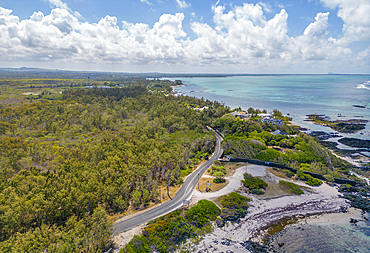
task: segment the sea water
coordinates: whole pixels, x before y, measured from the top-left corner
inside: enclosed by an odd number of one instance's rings
[[[303,222],[285,227],[282,231],[275,234],[269,240],[270,244],[278,253],[282,252],[286,253],[311,252],[319,253],[336,252],[357,252],[366,253],[370,252],[370,230],[369,213],[362,214],[358,213],[349,215],[345,214],[325,214],[318,217],[318,221],[312,220],[307,222]],[[356,222],[351,222],[351,218],[356,219]],[[336,217],[335,218],[331,220],[332,217]],[[330,219],[326,221],[325,219]]]
[[[328,128],[324,127],[305,121],[306,115],[315,113],[328,116],[332,119],[363,119],[370,120],[370,75],[250,75],[246,76],[214,77],[178,78],[186,85],[183,87],[176,87],[175,90],[182,94],[212,100],[216,100],[224,103],[232,108],[240,107],[245,110],[252,106],[255,109],[265,109],[270,113],[276,108],[284,114],[289,114],[293,119],[293,123],[305,128],[316,131],[336,132]],[[354,134],[341,134],[345,137],[365,139],[370,139],[370,122],[365,129]]]

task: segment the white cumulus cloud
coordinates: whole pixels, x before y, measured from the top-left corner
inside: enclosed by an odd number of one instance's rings
[[[293,37],[288,36],[288,13],[283,8],[270,19],[265,17],[266,7],[261,4],[251,4],[245,3],[240,6],[232,6],[228,12],[225,7],[217,4],[212,7],[214,27],[202,21],[189,23],[196,39],[190,39],[183,29],[183,22],[185,17],[184,13],[168,14],[163,14],[153,26],[143,23],[118,22],[116,17],[107,15],[96,23],[81,22],[71,10],[59,0],[49,0],[60,7],[51,10],[50,14],[39,12],[33,13],[29,19],[21,20],[10,10],[0,7],[0,62],[21,61],[34,61],[52,63],[76,63],[113,64],[164,66],[238,66],[240,70],[245,68],[256,70],[263,68],[269,69],[278,67],[286,69],[303,68],[309,69],[313,68],[320,69],[324,66],[340,66],[349,59],[357,59],[364,64],[369,58],[369,48],[355,56],[349,47],[349,39],[328,37],[329,17],[330,13],[317,13],[315,21],[308,25],[301,36]],[[345,21],[344,36],[351,36],[352,40],[365,39],[363,32],[367,25],[359,20],[351,21],[343,16]],[[357,28],[349,31],[349,24]]]
[[[357,0],[353,1],[345,0],[321,0],[325,5],[333,9],[339,8],[337,15],[342,19],[344,23],[343,30],[346,41],[347,40],[350,42],[359,40],[370,41],[370,0]]]
[[[51,7],[55,7],[65,9],[69,9],[68,5],[60,0],[44,0],[42,1],[49,2],[51,6]]]
[[[51,7],[55,7],[67,10],[71,13],[72,13],[78,18],[82,18],[82,16],[79,12],[75,11],[73,13],[72,9],[69,8],[67,4],[60,0],[44,0],[42,1],[49,2]]]

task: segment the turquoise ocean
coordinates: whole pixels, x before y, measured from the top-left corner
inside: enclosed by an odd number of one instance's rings
[[[316,125],[310,122],[305,121],[306,115],[316,113],[328,116],[332,119],[363,119],[370,120],[370,75],[249,75],[247,76],[213,77],[173,78],[181,80],[185,86],[183,87],[176,87],[175,90],[181,94],[212,100],[216,100],[224,103],[232,108],[240,107],[245,110],[251,107],[258,109],[266,109],[269,113],[274,109],[278,109],[284,114],[289,114],[293,119],[293,123],[313,131],[335,132],[328,128]],[[370,139],[370,123],[368,123],[365,130],[352,134],[341,134],[345,137],[350,137],[364,139]]]

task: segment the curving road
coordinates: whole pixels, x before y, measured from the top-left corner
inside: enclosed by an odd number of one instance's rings
[[[221,157],[222,153],[220,146],[221,140],[222,140],[219,134],[215,133],[217,139],[215,152],[213,154],[208,160],[197,168],[187,179],[184,183],[173,199],[166,202],[154,208],[121,221],[116,222],[113,226],[114,230],[113,234],[120,233],[129,230],[142,224],[150,221],[161,216],[171,212],[183,206],[183,200],[190,200],[194,189],[198,181],[198,174],[200,178],[204,173],[213,163],[213,161]]]

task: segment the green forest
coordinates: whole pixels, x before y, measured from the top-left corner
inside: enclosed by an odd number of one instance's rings
[[[111,89],[85,89],[84,85],[93,83],[89,80],[81,81],[81,85],[62,87],[62,94],[55,90],[55,84],[65,83],[59,80],[40,82],[37,87],[30,87],[26,80],[10,80],[1,82],[3,101],[0,105],[0,225],[0,252],[39,252],[43,250],[50,252],[98,252],[111,248],[110,236],[112,229],[112,220],[106,218],[118,214],[123,214],[128,210],[143,209],[151,203],[158,203],[160,199],[159,187],[167,183],[174,186],[182,183],[182,176],[186,175],[213,152],[216,138],[205,126],[212,120],[228,112],[228,108],[219,103],[187,97],[179,97],[169,96],[170,86],[177,82],[163,81],[145,81],[138,79],[119,87],[114,82]],[[207,113],[193,110],[195,106],[209,106]],[[8,103],[11,97],[15,103]],[[104,85],[103,81],[94,85]]]

